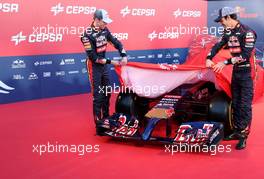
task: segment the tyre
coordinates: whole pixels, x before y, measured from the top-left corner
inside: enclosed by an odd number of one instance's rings
[[[139,97],[135,94],[134,93],[130,93],[124,92],[126,93],[119,93],[119,94],[116,101],[115,108],[116,113],[120,113],[127,114],[137,117],[138,119],[142,119],[149,110],[149,100],[145,98]]]
[[[116,101],[115,109],[116,113],[120,113],[132,115],[135,113],[135,105],[136,95],[132,93],[119,93],[119,94]]]
[[[208,118],[210,121],[221,122],[224,124],[224,135],[226,136],[232,133],[233,129],[232,118],[232,116],[231,99],[223,92],[218,91],[210,98],[208,106]]]

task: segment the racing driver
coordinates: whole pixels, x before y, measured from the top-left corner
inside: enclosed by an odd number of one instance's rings
[[[253,85],[253,81],[251,75],[251,70],[250,57],[255,54],[254,48],[257,36],[255,32],[247,26],[240,23],[237,19],[237,15],[236,10],[230,7],[224,7],[219,10],[219,15],[214,21],[221,24],[225,29],[220,41],[213,46],[210,52],[207,57],[206,64],[207,68],[213,68],[214,72],[219,72],[227,65],[233,65],[233,69],[231,85],[232,99],[233,116],[234,128],[234,133],[233,133],[227,137],[227,140],[234,140],[234,139],[239,141],[236,146],[238,150],[246,148],[246,142],[249,132],[252,116]],[[219,50],[225,46],[229,48],[232,58],[228,59],[223,62],[218,62],[216,65],[212,60]]]
[[[121,42],[114,37],[106,26],[113,21],[108,16],[108,11],[101,9],[97,9],[94,14],[92,25],[86,29],[86,30],[82,35],[81,40],[84,46],[86,53],[88,57],[86,64],[89,72],[90,83],[92,88],[93,100],[93,108],[94,122],[96,123],[100,120],[109,116],[109,104],[110,94],[105,91],[106,87],[110,85],[109,75],[108,68],[108,64],[117,65],[126,65],[127,61],[127,55],[125,50]],[[114,46],[118,50],[121,57],[122,57],[121,61],[117,61],[106,59],[105,56],[107,45],[108,42]]]

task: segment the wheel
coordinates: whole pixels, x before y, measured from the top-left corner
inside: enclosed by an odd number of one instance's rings
[[[115,108],[116,113],[120,113],[127,114],[137,117],[138,119],[142,119],[149,110],[149,100],[145,98],[139,97],[136,94],[132,93],[124,92],[126,93],[119,93],[119,94],[116,101]]]
[[[115,109],[116,113],[121,113],[125,114],[134,115],[135,111],[135,101],[136,95],[132,93],[119,93],[119,94],[116,101]]]
[[[224,135],[226,136],[232,133],[233,129],[232,119],[232,115],[231,100],[224,92],[220,92],[218,91],[210,98],[209,102],[208,111],[208,118],[210,121],[221,122],[224,124]]]

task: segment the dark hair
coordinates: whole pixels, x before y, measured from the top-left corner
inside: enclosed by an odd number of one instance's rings
[[[232,19],[235,20],[237,20],[237,14],[231,14],[229,15],[223,17],[225,18],[226,20],[228,16]]]
[[[102,12],[101,11],[97,9],[94,14],[94,15],[93,19],[97,19],[96,18],[100,20],[104,17],[102,17]]]

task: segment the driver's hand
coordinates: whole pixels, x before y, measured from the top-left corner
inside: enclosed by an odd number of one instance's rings
[[[214,66],[214,62],[212,60],[208,59],[206,61],[206,67],[208,68],[212,68]]]
[[[224,62],[218,62],[217,64],[213,66],[213,70],[217,73],[220,73],[225,66]]]
[[[96,62],[102,64],[106,64],[106,59],[97,59]]]
[[[126,65],[128,61],[127,57],[123,57],[121,61],[120,60],[120,65],[124,66],[125,65]]]
[[[120,62],[115,60],[113,60],[112,59],[111,64],[115,66],[119,66],[120,64]]]

